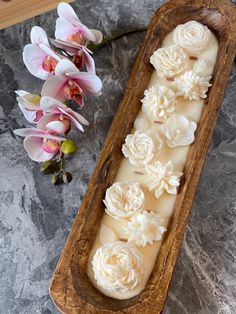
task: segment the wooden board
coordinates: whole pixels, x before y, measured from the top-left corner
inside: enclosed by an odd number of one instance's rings
[[[43,13],[53,9],[57,7],[57,4],[61,2],[61,0],[0,0],[0,30],[14,24],[21,22],[32,17]],[[74,0],[62,0],[65,2],[71,2]]]
[[[205,157],[223,98],[231,67],[235,56],[236,46],[236,7],[228,0],[171,0],[161,7],[155,14],[148,29],[145,39],[129,80],[124,97],[115,116],[87,191],[56,269],[51,283],[50,294],[56,305],[62,312],[74,314],[79,313],[127,313],[131,314],[144,313],[153,313],[157,314],[162,311],[172,274],[179,250]],[[93,287],[88,278],[86,272],[89,253],[91,249],[100,224],[104,209],[102,201],[106,190],[112,183],[122,158],[121,148],[126,136],[130,132],[135,118],[141,107],[140,99],[143,95],[144,91],[148,85],[153,68],[149,62],[150,56],[161,44],[163,38],[179,24],[184,23],[190,20],[196,20],[208,26],[216,35],[219,41],[219,51],[212,81],[213,85],[210,89],[196,134],[195,142],[191,145],[186,165],[184,171],[184,178],[181,182],[180,188],[175,205],[174,213],[171,219],[151,276],[144,291],[134,298],[127,300],[116,300],[105,296]]]

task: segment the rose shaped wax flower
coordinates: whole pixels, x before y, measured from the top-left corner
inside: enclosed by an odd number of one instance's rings
[[[129,158],[130,163],[135,166],[141,167],[145,165],[146,164],[150,163],[154,156],[159,154],[162,147],[162,141],[158,135],[157,133],[155,136],[155,143],[154,140],[151,136],[146,133],[140,131],[136,131],[134,134],[130,134],[126,136],[125,143],[122,147],[122,151],[125,157]]]
[[[42,109],[40,106],[40,101],[41,97],[40,96],[31,94],[23,90],[18,90],[14,92],[20,97],[18,97],[16,98],[18,102],[18,104],[25,117],[27,120],[28,121],[32,123],[37,123],[39,120],[43,115],[44,114]]]
[[[69,60],[61,60],[57,65],[55,69],[55,76],[54,76],[47,80],[44,84],[41,92],[42,96],[49,96],[57,99],[62,102],[67,99],[71,99],[77,102],[81,106],[83,106],[83,95],[87,94],[92,95],[99,95],[102,87],[102,82],[95,73],[83,72],[79,71],[77,67]]]
[[[176,114],[168,118],[163,125],[162,124],[161,130],[167,141],[167,145],[171,148],[174,148],[180,146],[190,145],[194,140],[194,133],[197,127],[196,123],[193,121],[189,121],[185,116]]]
[[[177,188],[179,185],[179,179],[182,175],[183,173],[178,171],[174,171],[174,169],[172,161],[168,161],[166,165],[162,165],[158,160],[154,165],[146,165],[145,168],[148,175],[150,176],[151,180],[152,181],[148,182],[148,187],[150,191],[154,191],[154,194],[157,199],[159,199],[163,193],[165,191],[170,194],[176,194],[177,192]]]
[[[169,113],[173,112],[175,109],[176,102],[177,102],[175,94],[171,89],[165,86],[154,85],[144,92],[144,98],[140,101],[143,103],[142,107],[142,111],[148,115],[151,120],[162,121],[166,119],[167,119]]]
[[[23,54],[23,60],[26,66],[30,73],[39,78],[46,80],[54,74],[54,71],[57,64],[62,58],[54,51],[50,47],[46,33],[41,27],[34,26],[31,31],[31,40],[32,44],[28,44],[24,47]]]
[[[180,47],[174,45],[172,46],[157,49],[151,57],[149,62],[153,65],[157,72],[157,75],[162,78],[162,77],[171,78],[179,74],[185,70],[188,65],[188,57]]]
[[[145,198],[144,194],[139,184],[139,183],[116,182],[110,187],[106,191],[104,203],[106,207],[105,210],[107,214],[118,220],[123,219],[127,219],[134,215],[138,213],[142,210],[144,206]]]
[[[66,139],[56,135],[54,135],[52,131],[44,130],[37,128],[26,128],[24,129],[18,129],[14,130],[14,133],[19,136],[25,137],[24,142],[24,147],[28,154],[31,159],[37,162],[44,162],[53,158],[60,150],[60,143]]]
[[[86,41],[90,41],[97,44],[101,42],[103,37],[101,32],[97,30],[87,28],[85,25],[83,25],[73,9],[68,3],[62,2],[58,6],[58,13],[59,17],[56,21],[56,26],[55,35],[56,39],[59,39],[64,41],[71,42],[84,45]]]
[[[135,216],[128,222],[127,227],[122,228],[128,237],[128,243],[134,243],[135,245],[144,247],[148,244],[153,244],[154,241],[158,241],[162,239],[163,233],[167,230],[164,226],[164,219],[157,213],[153,211],[144,211]]]
[[[190,101],[194,100],[198,101],[202,98],[206,98],[208,89],[212,84],[209,83],[209,82],[211,78],[210,76],[206,77],[199,76],[198,74],[193,71],[187,71],[182,75],[175,80],[175,86],[177,87],[178,91],[177,96],[183,96],[185,100],[186,99],[190,100]]]
[[[205,49],[206,49],[209,43],[211,37],[211,33],[207,26],[205,26],[200,23],[196,21],[189,21],[189,22],[177,26],[174,31],[173,36],[174,43],[179,46],[185,50],[190,54],[198,55],[200,53]]]
[[[74,111],[70,108],[65,106],[64,104],[53,98],[48,96],[44,96],[41,98],[40,105],[41,107],[46,114],[39,122],[39,125],[45,128],[46,125],[50,128],[51,125],[55,125],[57,124],[61,134],[66,132],[70,128],[70,124],[73,123],[77,129],[78,129],[83,132],[84,130],[81,124],[85,125],[89,125],[88,121],[80,114]]]
[[[105,289],[109,291],[116,291],[124,293],[138,287],[142,285],[145,272],[143,261],[143,257],[139,251],[135,247],[123,242],[119,241],[114,242],[105,244],[98,249],[93,257],[92,262],[92,267],[94,272],[94,276],[96,280],[98,285]]]

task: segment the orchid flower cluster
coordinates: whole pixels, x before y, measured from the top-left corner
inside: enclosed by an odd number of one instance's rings
[[[14,130],[14,134],[24,137],[24,147],[31,159],[37,162],[42,162],[41,170],[45,173],[52,173],[56,171],[59,173],[53,175],[52,182],[56,184],[63,181],[67,183],[71,181],[72,177],[70,173],[64,171],[64,154],[73,154],[76,150],[76,145],[74,141],[68,138],[72,125],[80,131],[84,131],[83,126],[87,126],[89,123],[81,114],[71,108],[72,102],[76,103],[80,110],[84,105],[84,95],[92,95],[96,96],[101,94],[102,83],[100,79],[96,74],[94,61],[91,55],[93,53],[87,48],[89,44],[97,45],[101,43],[103,38],[102,33],[97,30],[87,28],[80,20],[73,9],[69,4],[63,2],[58,5],[58,17],[56,21],[55,35],[55,39],[48,39],[46,32],[40,26],[34,26],[31,31],[31,44],[27,44],[24,48],[23,53],[23,60],[30,73],[39,78],[45,81],[42,88],[40,95],[34,95],[28,92],[21,90],[16,91],[18,104],[26,119],[35,126]]]

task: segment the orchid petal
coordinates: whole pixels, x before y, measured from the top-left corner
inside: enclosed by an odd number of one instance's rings
[[[28,94],[31,94],[23,90],[16,90],[15,92],[18,96],[22,97]]]
[[[46,132],[46,131],[38,129],[39,128],[24,128],[22,129],[17,129],[13,131],[16,135],[24,137],[28,137],[30,136],[43,138],[55,140],[59,141],[63,141],[67,139],[66,138],[57,136],[47,133]]]
[[[32,44],[39,45],[39,44],[43,44],[47,46],[49,46],[49,44],[46,32],[40,27],[38,26],[34,26],[31,30],[31,40]]]
[[[61,121],[59,121],[59,117],[60,113],[53,113],[55,112],[44,115],[40,120],[39,119],[37,126],[39,129],[48,130],[49,130],[57,134],[62,134],[66,132],[68,128],[68,126],[64,126],[66,125]]]
[[[39,44],[39,48],[47,55],[48,55],[52,57],[58,61],[62,60],[61,59],[61,58],[54,50],[47,46],[43,44]]]
[[[17,97],[16,99],[21,106],[25,106],[23,107],[29,111],[37,111],[42,110],[40,106],[39,105],[35,105],[31,103],[26,101],[23,97]]]
[[[27,121],[29,121],[31,123],[35,123],[36,115],[36,111],[31,111],[27,110],[19,101],[18,105],[19,103],[19,108],[20,108],[23,114]]]
[[[93,73],[83,72],[78,71],[76,72],[67,73],[67,75],[74,79],[78,80],[78,83],[84,92],[85,91],[90,94],[94,95],[98,94],[101,90],[102,86],[102,83],[100,79],[97,75]]]
[[[38,46],[31,44],[29,44],[24,47],[23,54],[23,60],[26,66],[30,73],[39,78],[44,80],[49,79],[47,78],[51,76],[51,74],[43,69],[42,65],[44,60],[47,56]]]
[[[52,112],[55,108],[59,108],[58,107],[63,109],[66,110],[67,108],[64,104],[54,98],[53,98],[49,96],[45,96],[41,98],[41,100],[40,105],[44,112]]]
[[[73,24],[69,22],[69,21],[64,18],[57,18],[56,23],[55,33],[55,37],[56,39],[67,40],[67,39],[69,35],[74,33],[76,29],[73,25]]]
[[[60,48],[65,50],[69,53],[73,54],[73,55],[79,50],[81,45],[67,41],[59,39],[51,39],[50,37],[50,41],[55,47]]]
[[[52,121],[47,124],[47,129],[48,129],[52,131],[57,134],[63,134],[68,130],[68,126],[67,128],[63,123],[64,122],[58,121]]]
[[[79,72],[77,68],[74,64],[74,63],[69,60],[65,59],[61,59],[63,60],[60,60],[56,66],[55,71],[55,75],[64,75],[68,72]]]
[[[62,2],[60,3],[59,4],[57,10],[59,17],[66,18],[64,19],[71,20],[80,21],[74,10],[68,3]]]
[[[63,88],[67,81],[67,78],[63,76],[59,75],[52,77],[45,82],[42,88],[41,95],[44,96],[48,96],[53,97],[61,101],[63,101],[66,99],[64,95]]]
[[[91,31],[95,37],[96,41],[95,39],[94,43],[99,44],[101,43],[103,39],[103,35],[100,31],[93,29],[91,29]]]
[[[59,108],[60,111],[71,118],[75,118],[77,120],[81,123],[85,125],[89,125],[89,123],[82,115],[77,112],[72,110],[71,108],[66,108],[68,109],[64,110],[61,108]]]
[[[81,48],[83,49],[83,51],[85,58],[85,64],[87,71],[95,74],[95,64],[93,59],[86,49],[85,48]]]
[[[88,123],[87,120],[85,120],[81,115],[82,119],[80,119],[84,122],[79,123],[79,122],[73,115],[69,113],[64,111],[65,110],[60,109],[61,112],[70,119],[70,120],[75,126],[77,128],[81,131],[84,132],[84,130],[81,124],[81,123],[86,124]]]
[[[55,154],[56,153],[50,153],[46,152],[43,148],[43,138],[33,137],[29,136],[31,137],[26,137],[24,140],[24,147],[28,154],[30,158],[34,161],[39,162],[43,162],[52,159]]]

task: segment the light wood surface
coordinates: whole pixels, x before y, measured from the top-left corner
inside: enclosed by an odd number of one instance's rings
[[[156,12],[149,27],[142,47],[129,80],[124,97],[116,113],[108,134],[94,173],[89,184],[88,189],[75,220],[63,252],[57,266],[51,283],[50,292],[52,298],[61,312],[73,314],[82,313],[97,313],[101,314],[122,313],[132,314],[145,313],[161,314],[174,267],[185,229],[202,168],[220,107],[222,102],[230,71],[235,56],[236,46],[236,7],[228,0],[170,0]],[[93,287],[87,276],[86,271],[89,253],[91,249],[103,215],[104,207],[102,200],[106,190],[112,183],[122,158],[121,148],[126,136],[130,132],[135,118],[140,109],[140,101],[147,86],[153,69],[149,61],[151,55],[161,44],[164,37],[179,24],[184,23],[190,20],[196,20],[208,26],[216,35],[219,41],[219,52],[208,97],[206,101],[196,134],[195,142],[191,145],[175,206],[174,213],[171,219],[162,245],[151,276],[144,291],[137,296],[129,300],[116,300],[105,296]]]
[[[57,7],[57,4],[62,1],[60,0],[6,0],[0,0],[0,30],[14,24],[21,22],[32,17],[43,13],[53,9]],[[62,0],[65,2],[72,2],[72,0]]]

